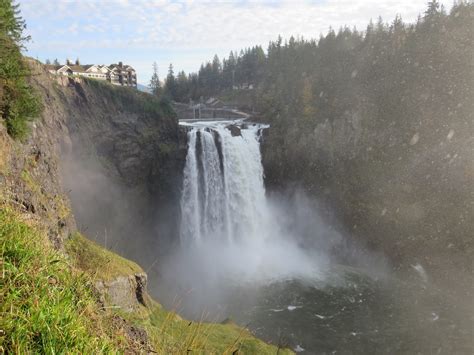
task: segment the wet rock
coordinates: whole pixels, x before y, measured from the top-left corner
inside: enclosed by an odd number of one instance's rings
[[[235,125],[230,125],[226,127],[230,131],[232,136],[234,137],[237,136],[241,136],[241,131],[240,127],[239,127]]]

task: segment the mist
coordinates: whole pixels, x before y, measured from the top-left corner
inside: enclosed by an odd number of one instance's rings
[[[70,198],[73,212],[77,221],[79,231],[96,242],[105,247],[137,262],[145,269],[152,267],[162,255],[166,253],[171,244],[173,229],[176,229],[174,219],[168,216],[174,211],[173,206],[159,200],[153,192],[152,188],[145,182],[135,181],[131,183],[119,172],[112,156],[99,155],[94,145],[79,144],[85,137],[73,134],[63,145],[60,169],[63,186]]]

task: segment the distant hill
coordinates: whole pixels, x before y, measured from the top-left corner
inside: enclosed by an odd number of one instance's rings
[[[137,85],[137,89],[140,91],[148,93],[151,93],[151,91],[149,87],[145,85],[138,83]]]

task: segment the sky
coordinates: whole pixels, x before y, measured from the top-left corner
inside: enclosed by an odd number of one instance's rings
[[[345,25],[364,30],[371,19],[376,20],[379,15],[387,22],[391,22],[398,13],[405,22],[414,22],[419,14],[425,12],[427,0],[322,0],[290,1],[286,0],[272,1],[216,1],[118,0],[17,0],[27,25],[27,32],[33,39],[28,44],[26,54],[42,61],[58,59],[63,64],[67,58],[74,60],[78,57],[83,64],[111,64],[121,61],[134,67],[137,71],[139,83],[148,84],[152,71],[152,62],[157,61],[161,80],[166,76],[169,64],[173,63],[175,73],[181,70],[188,72],[197,71],[201,63],[211,60],[215,53],[221,58],[228,56],[229,52],[256,45],[262,45],[265,50],[270,40],[275,40],[280,34],[284,39],[290,37],[319,38],[320,34],[326,34],[330,26],[336,29]]]

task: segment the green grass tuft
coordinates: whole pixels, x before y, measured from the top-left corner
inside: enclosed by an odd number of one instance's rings
[[[230,322],[220,324],[185,320],[174,312],[166,310],[152,299],[147,300],[148,308],[145,312],[124,313],[120,315],[129,321],[146,330],[153,348],[159,353],[168,354],[251,354],[267,355],[274,354],[294,354],[291,350],[268,344],[257,338],[246,329]]]
[[[84,275],[79,274],[69,265],[64,257],[52,249],[43,234],[20,219],[18,215],[7,209],[1,209],[0,214],[0,226],[1,254],[3,270],[3,290],[1,296],[1,323],[0,327],[3,331],[0,341],[0,351],[7,353],[44,353],[48,354],[65,353],[95,353],[116,351],[115,344],[104,330],[107,326],[104,322],[92,293],[89,279]]]
[[[80,269],[89,273],[95,280],[109,281],[121,276],[126,276],[144,272],[139,265],[116,254],[100,246],[94,242],[86,238],[79,233],[75,233],[66,243],[66,251],[74,265]]]

